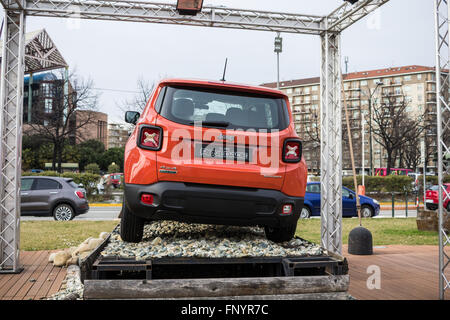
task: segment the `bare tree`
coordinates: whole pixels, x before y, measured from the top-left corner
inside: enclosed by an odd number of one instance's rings
[[[38,135],[45,140],[54,144],[52,163],[52,169],[61,171],[61,166],[63,150],[66,143],[75,143],[77,132],[82,128],[92,123],[94,117],[90,111],[87,116],[77,119],[77,112],[82,110],[89,111],[97,110],[98,94],[93,92],[93,81],[90,79],[82,79],[74,73],[68,74],[67,80],[62,71],[60,77],[55,77],[55,79],[41,82],[40,89],[36,98],[34,98],[32,116],[32,121],[28,123],[28,130],[24,130],[26,135]]]
[[[390,175],[390,169],[394,166],[397,156],[400,156],[400,151],[407,146],[417,142],[424,130],[421,117],[413,120],[409,117],[407,112],[408,102],[403,93],[395,95],[391,93],[383,93],[380,106],[373,108],[373,125],[372,130],[374,134],[374,139],[386,150],[387,156],[387,170]]]
[[[321,139],[320,118],[316,110],[310,110],[310,115],[311,119],[310,126],[305,126],[304,148],[309,149],[310,153],[314,155],[319,154],[318,160],[316,161],[317,165],[312,167],[316,169],[316,172],[320,172],[320,157]]]
[[[134,96],[119,103],[118,107],[124,112],[129,111],[136,111],[142,113],[155,87],[155,84],[145,79],[142,76],[137,79],[137,90]]]
[[[421,162],[420,134],[417,134],[416,130],[421,130],[420,126],[419,128],[415,128],[407,133],[409,137],[405,143],[401,148],[401,157],[400,166],[403,167],[402,163],[404,160],[405,167],[416,171],[418,166]]]

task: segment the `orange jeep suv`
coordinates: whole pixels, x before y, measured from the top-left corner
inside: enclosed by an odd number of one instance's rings
[[[172,220],[194,223],[265,227],[266,238],[279,243],[292,239],[303,204],[307,179],[307,167],[302,156],[302,144],[295,130],[287,96],[280,91],[267,88],[233,84],[229,82],[170,79],[159,83],[142,113],[130,111],[125,114],[125,121],[136,125],[125,147],[124,174],[124,201],[122,210],[120,232],[123,240],[129,242],[141,242],[145,221]]]

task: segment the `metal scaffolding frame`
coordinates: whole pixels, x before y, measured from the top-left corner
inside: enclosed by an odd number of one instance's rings
[[[342,138],[342,129],[341,80],[342,76],[340,62],[340,34],[327,31],[321,35],[321,99],[321,173],[321,236],[322,246],[330,251],[340,253],[342,252]],[[325,24],[329,23],[325,20]]]
[[[20,175],[21,169],[21,142],[24,59],[24,25],[26,16],[54,17],[173,24],[208,27],[212,27],[316,35],[322,38],[321,92],[323,99],[321,105],[322,125],[322,138],[321,157],[323,169],[321,173],[322,229],[322,246],[329,251],[341,253],[342,249],[342,189],[341,172],[342,158],[341,141],[342,125],[341,121],[342,107],[341,103],[340,32],[389,1],[387,0],[361,0],[352,5],[346,2],[330,14],[325,16],[285,13],[206,6],[195,16],[182,16],[177,13],[175,4],[163,4],[154,2],[95,0],[85,1],[75,0],[0,0],[5,10],[5,19],[3,57],[1,80],[1,107],[0,138],[1,142],[0,207],[0,271],[18,272],[19,268]]]
[[[449,230],[445,230],[443,199],[450,196],[444,185],[443,177],[444,173],[450,173],[450,166],[446,165],[444,161],[444,154],[450,153],[450,106],[449,102],[450,74],[441,72],[450,68],[450,38],[449,29],[450,7],[447,0],[435,0],[436,43],[436,84],[437,124],[438,168],[439,198],[438,215],[439,213],[439,289],[440,299],[444,299],[446,290],[450,290],[450,279],[446,273],[450,270],[450,254],[446,250],[450,245]]]

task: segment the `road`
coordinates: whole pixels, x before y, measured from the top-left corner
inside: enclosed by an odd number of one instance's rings
[[[81,220],[101,221],[104,220],[112,220],[117,219],[121,209],[121,207],[91,207],[89,211],[85,214],[75,217],[74,221]],[[44,217],[26,216],[22,216],[21,219],[23,221],[46,221],[44,220],[53,221],[53,217]]]
[[[93,221],[112,220],[117,219],[121,209],[121,207],[91,207],[89,211],[85,214],[76,217],[74,220],[89,220]],[[22,216],[21,219],[23,221],[54,221],[53,217],[42,217],[26,216]],[[377,218],[392,218],[392,210],[383,210]],[[401,218],[405,218],[405,210],[395,210],[395,217]],[[408,210],[408,217],[417,217],[416,210]]]

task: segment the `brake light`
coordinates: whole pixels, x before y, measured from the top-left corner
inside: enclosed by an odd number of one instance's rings
[[[148,205],[152,205],[154,201],[154,199],[153,195],[149,194],[142,194],[141,197],[141,202]]]
[[[286,162],[290,162],[294,163],[299,162],[301,161],[302,149],[302,144],[300,140],[294,139],[286,139],[284,143],[283,150],[283,161]]]
[[[75,194],[79,197],[77,198],[84,199],[85,197],[85,196],[83,192],[79,190],[78,190],[74,192],[76,193]]]
[[[144,149],[153,150],[157,151],[161,148],[162,136],[162,130],[160,127],[148,126],[142,126],[140,130],[140,133],[138,142],[138,146]]]

